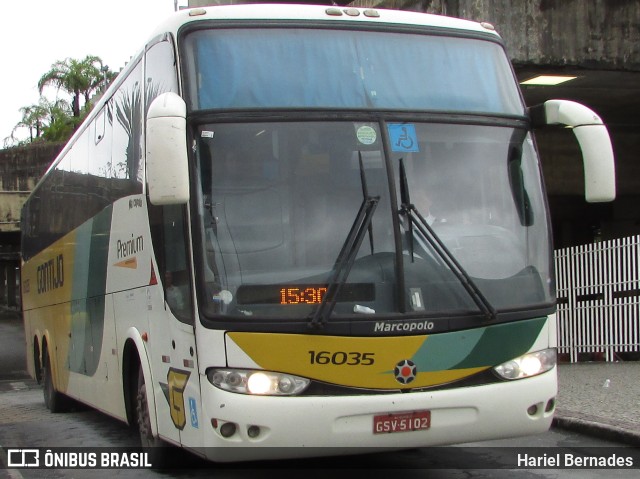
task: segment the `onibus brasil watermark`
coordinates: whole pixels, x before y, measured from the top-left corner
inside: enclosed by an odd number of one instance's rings
[[[107,468],[130,469],[149,468],[153,467],[147,452],[136,450],[118,449],[50,448],[7,448],[7,468],[49,468],[53,469],[96,468]]]

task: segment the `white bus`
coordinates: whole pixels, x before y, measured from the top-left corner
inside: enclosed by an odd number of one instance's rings
[[[144,446],[179,445],[216,462],[351,452],[353,447],[379,449],[431,446],[539,433],[551,425],[557,390],[554,280],[548,213],[532,129],[543,124],[572,125],[584,152],[587,200],[608,201],[615,196],[613,157],[608,134],[597,114],[573,102],[555,101],[527,110],[500,37],[490,25],[426,14],[329,6],[289,5],[235,5],[184,10],[173,15],[128,64],[34,189],[23,210],[23,302],[30,374],[44,383],[45,404],[54,412],[64,409],[70,397],[138,427]]]

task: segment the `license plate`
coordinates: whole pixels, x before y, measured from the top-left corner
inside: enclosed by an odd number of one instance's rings
[[[373,421],[373,434],[379,434],[405,432],[430,429],[431,411],[416,411],[404,413],[392,413],[374,416]]]

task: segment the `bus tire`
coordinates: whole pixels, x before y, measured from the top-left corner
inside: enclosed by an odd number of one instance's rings
[[[68,397],[56,390],[53,381],[50,358],[47,350],[45,349],[42,356],[44,363],[42,370],[43,372],[43,393],[45,406],[53,413],[59,413],[68,411],[70,408],[70,400]]]
[[[167,464],[168,458],[167,449],[169,445],[157,437],[153,435],[147,397],[147,393],[142,366],[138,371],[136,402],[136,416],[141,446],[154,468],[161,467]]]
[[[38,385],[42,384],[43,374],[43,368],[41,358],[40,349],[37,337],[34,340],[34,346],[33,355],[34,365],[35,379]]]

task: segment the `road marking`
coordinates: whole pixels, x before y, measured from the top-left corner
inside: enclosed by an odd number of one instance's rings
[[[10,387],[11,386],[13,390],[21,390],[28,389],[28,387],[26,383],[22,382],[14,382],[10,383]]]

